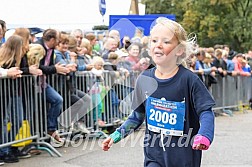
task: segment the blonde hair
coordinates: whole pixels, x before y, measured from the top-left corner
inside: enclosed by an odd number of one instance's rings
[[[89,40],[90,41],[94,40],[95,38],[96,40],[96,36],[92,33],[89,33],[85,35],[85,38]]]
[[[103,58],[102,58],[98,56],[94,56],[92,60],[92,63],[95,65],[99,63],[104,64],[104,62]]]
[[[82,47],[86,47],[86,48],[90,45],[90,41],[86,38],[83,38],[80,46]]]
[[[228,56],[228,52],[225,50],[222,51],[222,56],[223,58],[227,58]]]
[[[173,32],[179,43],[178,45],[180,45],[185,49],[184,53],[180,56],[178,56],[177,63],[177,64],[181,64],[183,61],[185,59],[191,55],[197,51],[194,49],[196,44],[196,36],[195,34],[191,34],[187,35],[187,34],[183,27],[178,23],[167,18],[163,17],[158,17],[160,18],[156,19],[156,23],[152,28],[150,32],[150,35],[152,35],[152,31],[156,26],[160,26],[161,25],[166,27],[171,31]],[[193,37],[190,37],[191,36]]]
[[[15,61],[15,66],[18,67],[20,66],[21,58],[22,58],[22,54],[23,38],[18,35],[13,35],[8,38],[8,39],[0,49],[0,67],[7,66],[3,68],[8,68],[12,67],[12,66]]]
[[[74,36],[71,36],[71,34],[68,38],[69,41],[68,46],[69,51],[74,52],[78,51],[77,50],[77,41]]]
[[[16,28],[14,34],[12,35],[20,35],[18,36],[22,37],[23,41],[22,52],[23,55],[21,56],[23,56],[28,52],[29,48],[29,44],[30,30],[27,28]]]
[[[39,65],[40,61],[45,55],[46,51],[45,53],[45,50],[42,45],[38,44],[30,44],[29,46],[29,50],[27,54],[28,64],[29,66],[34,65]]]
[[[87,55],[92,55],[92,47],[89,40],[87,38],[83,38],[80,46],[81,47],[83,48],[84,46],[87,50]]]
[[[118,54],[114,52],[110,52],[108,55],[108,59],[112,60],[116,60],[118,58]]]
[[[222,57],[222,53],[223,54],[221,49],[216,49],[214,52],[215,57],[220,56]]]

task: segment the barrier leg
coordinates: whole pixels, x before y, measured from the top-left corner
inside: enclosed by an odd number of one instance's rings
[[[37,142],[39,143],[35,143],[33,144],[40,145],[44,145],[45,147],[38,146],[37,148],[40,150],[42,150],[46,151],[52,156],[54,156],[55,153],[58,157],[62,157],[62,155],[52,146],[48,143],[44,142]]]

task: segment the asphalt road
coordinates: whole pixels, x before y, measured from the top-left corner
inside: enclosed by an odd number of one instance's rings
[[[102,151],[100,146],[103,139],[93,139],[95,138],[80,140],[76,143],[69,143],[68,147],[63,147],[56,149],[64,156],[60,157],[51,157],[48,153],[44,152],[40,155],[33,156],[28,159],[22,159],[19,163],[11,164],[5,164],[4,167],[77,167],[103,167],[101,166],[110,167],[139,167],[143,166],[143,153],[142,142],[144,131],[144,129],[140,129],[134,136],[115,145],[107,152]],[[214,142],[208,151],[204,151],[203,154],[202,167],[247,167],[252,166],[252,146],[251,142],[252,136],[252,112],[250,111],[247,113],[236,113],[233,117],[223,116],[216,117],[216,129]]]

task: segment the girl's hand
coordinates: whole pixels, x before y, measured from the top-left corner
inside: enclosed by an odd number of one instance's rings
[[[102,148],[104,151],[108,151],[109,150],[113,143],[113,139],[109,137],[103,141],[102,144]]]
[[[198,136],[195,136],[192,148],[195,150],[207,150],[209,148],[210,144],[210,143],[209,139],[201,135],[196,135]]]
[[[207,146],[203,144],[197,144],[199,145],[194,145],[193,148],[195,150],[207,150]]]

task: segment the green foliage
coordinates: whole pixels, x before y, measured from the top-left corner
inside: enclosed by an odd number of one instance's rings
[[[108,26],[106,25],[97,25],[93,27],[92,30],[108,30]]]
[[[216,44],[226,44],[230,45],[233,49],[241,52],[246,51],[252,48],[252,44],[251,40],[252,36],[252,0],[183,0],[182,2],[178,0],[142,0],[142,2],[146,4],[146,13],[151,14],[167,13],[168,14],[175,14],[177,21],[185,28],[187,32],[191,32],[196,33],[199,45],[203,47],[208,47],[213,46]]]

